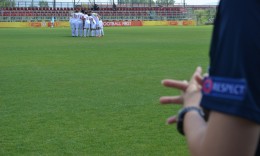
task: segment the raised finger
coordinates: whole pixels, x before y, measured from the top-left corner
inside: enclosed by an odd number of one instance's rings
[[[169,117],[166,122],[168,123],[166,124],[173,124],[177,122],[177,116],[171,116],[173,117]]]
[[[196,75],[195,78],[197,83],[201,85],[202,85],[203,81],[203,77],[200,75]]]
[[[186,89],[188,86],[188,82],[186,81],[174,80],[170,79],[166,79],[162,81],[162,84],[167,87],[171,87],[182,90],[186,90]]]
[[[163,104],[182,104],[183,102],[183,97],[181,96],[164,96],[160,98],[160,103]]]
[[[197,80],[200,76],[201,78],[202,68],[199,66],[198,66],[193,74],[191,78],[190,83],[197,83]]]

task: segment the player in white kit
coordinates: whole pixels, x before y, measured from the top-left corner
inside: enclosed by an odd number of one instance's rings
[[[99,21],[98,14],[96,13],[92,13],[92,16],[96,23],[95,27],[95,31],[92,31],[93,35],[92,33],[92,36],[96,36],[96,37],[100,36],[100,30]]]
[[[74,19],[75,21],[74,17],[74,13],[72,12],[71,11],[70,20],[69,21],[71,29],[72,35],[73,38],[75,35],[75,30]]]
[[[104,26],[101,16],[99,16],[99,21],[100,33],[100,37],[104,36],[104,31],[103,26]]]
[[[84,14],[78,11],[80,10],[78,8],[75,13],[73,15],[74,22],[73,23],[75,27],[75,36],[77,37],[80,36],[78,35],[83,36],[83,23],[82,19],[84,18]]]
[[[85,20],[84,27],[84,37],[89,37],[90,35],[90,22],[89,17],[87,13],[88,12],[85,12],[84,19]]]
[[[90,28],[91,32],[90,30],[91,37],[94,37],[95,36],[96,24],[96,23],[92,16],[89,16],[90,24]]]

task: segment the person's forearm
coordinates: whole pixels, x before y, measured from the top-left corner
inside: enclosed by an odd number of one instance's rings
[[[192,156],[201,156],[200,152],[205,133],[206,127],[207,126],[205,121],[198,113],[198,112],[193,111],[186,113],[184,120],[184,130],[186,138],[187,139],[189,148]]]

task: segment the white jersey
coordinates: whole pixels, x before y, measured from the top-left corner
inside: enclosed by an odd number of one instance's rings
[[[90,25],[91,24],[96,24],[96,23],[92,16],[89,16]]]
[[[77,12],[73,14],[73,18],[77,21],[82,21],[83,17],[84,19],[84,14],[80,12]]]
[[[84,15],[85,23],[90,23],[89,18],[89,16],[88,15]]]
[[[92,13],[92,16],[95,21],[96,25],[99,26],[99,19],[97,14],[96,13]]]
[[[85,19],[84,28],[88,28],[89,30],[90,26],[90,22],[89,17],[88,15],[84,15],[84,21]]]

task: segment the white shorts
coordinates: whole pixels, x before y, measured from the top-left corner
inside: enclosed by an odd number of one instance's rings
[[[85,23],[84,28],[85,28],[89,29],[90,27],[90,22],[89,21],[85,21]]]

